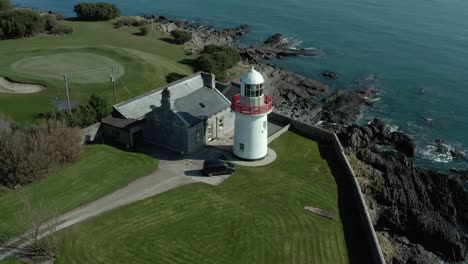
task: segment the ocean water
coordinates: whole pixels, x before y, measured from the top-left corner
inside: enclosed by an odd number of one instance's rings
[[[373,108],[365,112],[360,122],[366,122],[376,116],[384,118],[396,129],[410,134],[416,139],[418,147],[417,164],[443,170],[454,167],[468,169],[468,163],[453,161],[446,155],[437,155],[431,145],[436,138],[443,138],[451,146],[468,150],[468,0],[355,0],[351,1],[333,0],[239,0],[235,1],[205,0],[180,0],[162,1],[140,0],[110,0],[118,5],[125,15],[138,15],[146,13],[154,13],[199,21],[219,27],[236,26],[244,22],[252,26],[252,32],[240,41],[246,44],[259,42],[278,31],[301,43],[299,47],[320,49],[324,54],[318,57],[300,57],[270,62],[313,78],[320,78],[320,71],[331,70],[339,73],[339,78],[333,81],[325,80],[333,88],[350,89],[359,78],[372,74],[379,78],[381,92],[380,99]],[[12,0],[16,5],[54,10],[68,16],[73,16],[73,5],[80,1],[64,0]],[[428,125],[427,119],[433,120]]]

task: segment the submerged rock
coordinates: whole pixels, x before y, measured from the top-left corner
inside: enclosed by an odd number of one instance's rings
[[[338,77],[336,73],[329,71],[323,71],[321,75],[326,78],[331,79],[336,79]]]

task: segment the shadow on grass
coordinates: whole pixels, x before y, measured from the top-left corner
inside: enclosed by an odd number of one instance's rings
[[[189,75],[184,74],[181,74],[176,72],[172,72],[168,74],[165,77],[167,83],[171,83],[179,80],[184,78],[188,76]]]
[[[133,33],[132,34],[132,35],[137,36],[143,37],[148,35],[149,34],[145,34],[140,32],[135,32]]]
[[[352,189],[349,186],[349,180],[346,178],[345,173],[342,169],[331,146],[327,146],[323,144],[319,144],[319,149],[321,157],[325,159],[335,179],[338,190],[338,203],[341,221],[342,221],[346,244],[350,263],[371,263],[370,256],[371,256],[369,248],[367,246],[367,241],[365,238],[365,232],[359,224],[361,221],[356,209],[355,200]]]
[[[184,59],[179,61],[178,62],[180,63],[188,66],[191,67],[192,70],[196,71],[195,66],[194,68],[194,63],[196,59]]]
[[[164,38],[160,38],[160,40],[164,41],[170,44],[173,44],[180,45],[180,43],[178,43],[175,39],[166,37],[162,37]]]
[[[92,19],[88,19],[77,17],[67,17],[69,18],[64,18],[65,21],[69,21],[82,22],[92,22],[105,21],[103,20]]]

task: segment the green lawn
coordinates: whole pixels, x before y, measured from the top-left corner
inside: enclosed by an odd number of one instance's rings
[[[268,166],[251,168],[239,167],[237,172],[220,186],[212,186],[200,183],[179,188],[113,211],[65,230],[62,234],[65,239],[59,252],[58,263],[251,263],[349,263],[343,228],[340,217],[330,220],[313,214],[302,209],[306,205],[316,206],[339,214],[337,186],[326,161],[320,155],[317,143],[290,132],[288,132],[270,145],[278,153],[278,159]]]
[[[24,262],[16,258],[10,257],[12,258],[3,259],[5,260],[0,260],[0,264],[24,264]]]
[[[19,213],[24,207],[24,195],[28,196],[35,208],[47,208],[45,214],[55,213],[60,214],[95,200],[120,188],[139,177],[148,175],[158,167],[158,161],[145,155],[127,152],[105,145],[91,145],[86,147],[81,159],[73,164],[61,169],[53,175],[45,179],[27,186],[20,190],[0,192],[0,237],[9,237],[13,234],[17,234],[24,230],[24,226],[17,223]]]
[[[74,33],[67,36],[58,36],[46,35],[29,38],[0,41],[0,76],[11,78],[18,81],[44,84],[48,88],[38,93],[30,94],[14,94],[0,93],[0,113],[8,115],[19,121],[32,121],[36,114],[53,108],[52,99],[65,97],[63,74],[69,73],[71,99],[86,99],[92,93],[96,93],[106,97],[109,101],[113,103],[113,92],[110,80],[111,66],[116,65],[116,75],[123,75],[118,78],[118,93],[119,101],[133,97],[151,89],[158,87],[166,83],[165,76],[169,73],[190,74],[193,70],[183,62],[192,59],[185,55],[183,47],[179,45],[171,44],[163,40],[169,36],[153,29],[148,36],[139,36],[134,34],[140,30],[135,27],[115,29],[110,22],[88,22],[64,21],[61,22],[74,28]],[[82,70],[90,70],[83,74]]]

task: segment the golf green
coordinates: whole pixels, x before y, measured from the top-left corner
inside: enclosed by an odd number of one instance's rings
[[[113,28],[112,21],[98,22],[62,21],[61,23],[73,28],[74,32],[70,35],[63,36],[41,35],[29,38],[6,40],[0,41],[0,77],[6,77],[19,83],[44,85],[46,89],[24,89],[17,91],[11,87],[4,87],[0,93],[0,114],[9,116],[14,119],[23,123],[34,122],[34,117],[39,113],[54,109],[53,99],[65,100],[66,96],[63,74],[67,74],[69,79],[68,83],[71,99],[85,102],[91,94],[97,94],[103,97],[110,103],[114,103],[113,84],[110,79],[113,66],[118,101],[122,101],[139,95],[147,91],[166,84],[166,76],[171,73],[186,75],[194,72],[188,64],[194,58],[186,55],[182,45],[177,45],[167,42],[168,34],[152,29],[148,36],[138,36],[139,27]]]
[[[31,75],[39,78],[58,79],[63,79],[63,75],[67,74],[74,82],[81,83],[96,83],[109,82],[112,66],[114,69],[114,77],[118,78],[124,75],[126,69],[120,63],[108,57],[102,56],[97,54],[81,52],[69,52],[67,53],[47,54],[47,55],[28,57],[21,59],[11,64],[11,68],[17,72]]]

